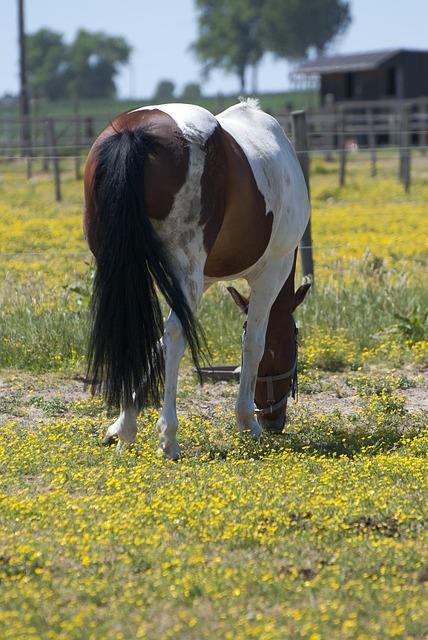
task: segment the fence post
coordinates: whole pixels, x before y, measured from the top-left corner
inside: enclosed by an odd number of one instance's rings
[[[404,187],[406,192],[408,192],[410,188],[410,134],[409,130],[410,118],[410,104],[403,104],[401,108],[401,116],[400,121],[401,121],[400,144],[400,159],[399,174],[400,180]]]
[[[74,149],[75,157],[74,161],[75,171],[75,179],[78,181],[80,178],[80,146],[81,142],[80,129],[80,117],[76,115],[74,122]]]
[[[43,152],[42,166],[42,170],[48,172],[49,170],[49,157],[51,153],[49,142],[48,124],[46,120],[43,132],[44,147]]]
[[[326,148],[325,157],[326,161],[331,162],[333,159],[334,137],[335,129],[335,110],[334,97],[332,94],[326,94],[325,99],[326,129],[325,144]]]
[[[7,160],[13,160],[13,133],[12,120],[5,120],[5,153]]]
[[[345,123],[344,108],[342,104],[339,108],[338,123],[338,136],[339,158],[339,182],[340,186],[344,186],[345,182],[346,172],[346,152],[345,145],[346,147],[345,130]]]
[[[377,175],[376,156],[376,136],[374,130],[374,120],[373,111],[370,107],[367,112],[368,130],[368,143],[370,148],[371,166],[371,176],[374,177]]]
[[[295,111],[291,113],[295,152],[296,151],[301,166],[309,195],[310,195],[309,170],[308,138],[307,131],[306,116],[305,111]],[[314,283],[314,266],[312,250],[311,225],[311,220],[309,219],[300,243],[300,249],[302,272],[303,277]]]
[[[422,155],[425,155],[427,144],[427,139],[428,117],[428,106],[426,100],[421,104],[420,111],[420,134],[418,137],[418,143],[420,147]]]
[[[31,122],[28,114],[21,116],[21,155],[25,158],[26,164],[26,171],[27,179],[31,179],[32,175],[32,145],[31,126]]]
[[[46,133],[49,150],[53,165],[53,169],[55,190],[55,195],[56,201],[61,201],[60,176],[59,159],[56,151],[55,144],[54,130],[52,118],[46,121]]]

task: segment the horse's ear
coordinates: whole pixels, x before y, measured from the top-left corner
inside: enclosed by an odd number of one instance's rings
[[[305,283],[298,288],[295,293],[293,308],[293,311],[302,303],[311,285],[310,283]]]
[[[238,292],[234,287],[228,285],[227,289],[231,295],[233,299],[237,305],[241,310],[243,312],[248,315],[249,298],[247,298]]]

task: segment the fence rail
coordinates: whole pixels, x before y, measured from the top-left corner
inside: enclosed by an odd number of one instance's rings
[[[330,160],[335,152],[340,154],[339,182],[343,184],[346,177],[346,153],[358,149],[371,153],[372,176],[376,174],[376,154],[379,149],[391,147],[399,150],[399,167],[397,174],[405,189],[409,191],[411,180],[411,150],[417,148],[424,154],[428,145],[428,97],[405,101],[390,100],[370,102],[348,102],[334,103],[329,101],[320,109],[307,109],[305,113],[307,129],[307,152],[322,152]],[[66,157],[73,159],[76,177],[80,177],[82,162],[96,136],[115,115],[97,115],[87,116],[34,116],[23,120],[16,116],[4,116],[0,121],[0,169],[2,162],[24,157],[27,161],[27,176],[31,176],[33,159],[40,159],[44,170],[52,170],[55,187],[55,198],[61,200],[60,169],[59,160]],[[279,121],[290,138],[295,143],[291,112],[273,114]],[[22,131],[30,132],[29,140],[22,144]]]
[[[309,146],[311,150],[323,150],[340,149],[342,140],[348,149],[358,146],[358,148],[374,148],[387,145],[402,145],[403,134],[409,136],[410,145],[421,147],[426,147],[428,143],[428,97],[405,101],[392,100],[376,101],[327,103],[324,107],[316,110],[310,109],[306,110]],[[290,117],[288,113],[273,114],[280,122],[288,134],[292,133]]]
[[[342,140],[347,147],[372,148],[385,145],[401,145],[403,135],[408,135],[411,146],[428,147],[428,97],[405,101],[392,100],[376,101],[328,103],[321,108],[317,109],[310,108],[306,110],[309,149],[327,151],[340,149]],[[111,113],[111,117],[106,115],[64,116],[33,116],[26,120],[13,116],[3,116],[0,122],[0,157],[12,158],[22,151],[21,134],[25,124],[29,125],[30,137],[30,147],[24,155],[37,156],[45,156],[51,147],[48,130],[52,127],[56,149],[59,155],[80,155],[88,150],[95,137],[116,114]],[[277,118],[288,135],[292,136],[291,111],[271,114]]]

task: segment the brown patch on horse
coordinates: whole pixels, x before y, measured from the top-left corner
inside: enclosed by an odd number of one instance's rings
[[[205,266],[205,275],[209,277],[222,278],[242,272],[254,265],[263,254],[270,240],[273,218],[272,212],[266,213],[265,201],[257,186],[251,167],[246,156],[234,138],[219,126],[207,143],[208,152],[201,182],[203,207],[201,220],[207,220],[204,230],[205,247],[209,253]]]
[[[204,169],[201,178],[201,215],[200,222],[204,229],[204,246],[208,253],[210,252],[222,226],[224,218],[226,195],[227,169],[225,162],[225,152],[223,142],[223,133],[219,124],[213,133],[207,140],[205,144],[205,160]]]
[[[188,144],[183,135],[181,130],[171,116],[158,109],[150,109],[123,113],[113,120],[100,135],[96,143],[92,148],[88,156],[85,169],[84,190],[85,197],[84,216],[84,233],[92,253],[96,253],[96,205],[93,194],[92,182],[97,160],[97,149],[99,144],[109,136],[126,129],[131,130],[143,128],[154,138],[154,144],[148,155],[144,168],[144,174],[142,182],[145,203],[149,217],[158,220],[164,220],[170,212],[176,195],[186,181],[189,163],[189,153]]]

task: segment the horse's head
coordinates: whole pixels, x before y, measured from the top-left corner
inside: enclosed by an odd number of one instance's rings
[[[281,433],[285,425],[287,401],[290,394],[294,397],[297,391],[297,363],[298,353],[297,330],[292,313],[303,301],[311,284],[304,284],[297,289],[291,296],[285,292],[281,292],[271,310],[266,336],[265,349],[259,368],[255,390],[256,415],[259,422],[265,430],[276,433]],[[234,287],[227,287],[234,301],[243,312],[247,315],[249,306],[249,299],[241,294]],[[244,325],[244,340],[247,325],[245,320]]]

